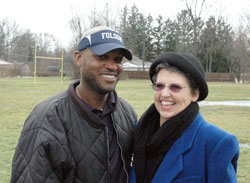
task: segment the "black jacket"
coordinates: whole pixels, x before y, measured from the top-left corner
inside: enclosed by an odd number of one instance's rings
[[[68,90],[63,92],[44,101],[36,106],[27,119],[25,123],[17,146],[12,165],[11,183],[17,182],[38,183],[57,183],[61,182],[66,183],[108,183],[109,179],[108,168],[109,170],[108,147],[107,128],[100,119],[81,105],[79,98],[74,94],[74,89],[79,82],[73,82],[70,86]],[[112,113],[112,117],[118,140],[118,144],[121,148],[122,159],[125,165],[124,167],[127,174],[130,165],[132,150],[132,139],[137,117],[132,107],[122,99],[116,96],[116,105],[115,109]],[[127,175],[125,182],[127,182]]]

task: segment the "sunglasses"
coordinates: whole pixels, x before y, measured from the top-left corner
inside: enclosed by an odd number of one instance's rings
[[[161,91],[165,89],[165,87],[168,87],[171,92],[176,93],[180,92],[183,88],[187,88],[185,87],[180,86],[177,84],[166,85],[161,83],[160,83],[156,83],[152,85],[152,87],[154,90],[155,91]]]

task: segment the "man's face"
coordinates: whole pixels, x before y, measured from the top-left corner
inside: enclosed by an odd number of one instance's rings
[[[104,95],[114,90],[118,81],[120,77],[120,75],[123,70],[122,62],[123,56],[122,51],[121,49],[117,49],[109,52],[103,55],[99,56],[96,55],[88,49],[85,49],[85,50],[81,52],[82,65],[81,66],[81,81],[84,87],[91,92],[94,92],[100,95]]]

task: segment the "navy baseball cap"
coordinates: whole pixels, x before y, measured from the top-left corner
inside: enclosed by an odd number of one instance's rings
[[[81,51],[85,49],[86,48],[90,49],[93,53],[97,55],[101,55],[106,54],[106,53],[116,49],[123,49],[124,51],[124,55],[128,60],[132,60],[132,55],[131,53],[124,45],[122,38],[119,33],[118,33],[107,27],[103,26],[99,26],[91,29],[84,33],[82,38],[79,44],[78,43],[77,51]]]

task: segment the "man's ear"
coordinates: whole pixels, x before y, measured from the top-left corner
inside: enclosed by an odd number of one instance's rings
[[[75,51],[74,55],[75,53],[75,62],[78,67],[81,67],[82,65],[82,55],[79,51]]]

